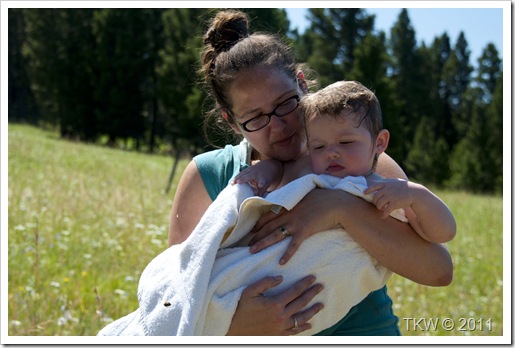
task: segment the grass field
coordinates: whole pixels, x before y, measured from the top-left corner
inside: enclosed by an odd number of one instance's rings
[[[59,140],[56,134],[21,125],[9,125],[8,200],[8,295],[9,335],[94,335],[109,322],[135,310],[138,305],[136,295],[139,276],[149,261],[166,248],[168,216],[179,175],[175,178],[170,195],[164,193],[173,158],[147,155]],[[388,286],[403,335],[502,335],[503,329],[502,197],[481,196],[458,192],[437,192],[454,212],[458,226],[458,236],[448,245],[455,265],[454,281],[449,287],[433,288],[417,285],[396,275],[391,279]],[[180,162],[178,174],[182,172],[187,160]],[[450,330],[450,321],[442,322],[449,317],[456,326]]]

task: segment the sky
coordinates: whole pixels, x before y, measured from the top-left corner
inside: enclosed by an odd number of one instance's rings
[[[408,14],[412,25],[415,31],[418,45],[424,42],[428,46],[432,44],[434,38],[446,32],[449,37],[452,46],[456,43],[459,33],[463,31],[471,52],[470,63],[476,66],[477,60],[488,43],[494,43],[501,57],[503,57],[503,8],[408,8]],[[366,8],[367,13],[376,15],[375,24],[375,29],[384,31],[389,38],[391,28],[398,18],[401,8]],[[305,18],[308,9],[294,8],[286,8],[292,29],[297,27],[301,33],[310,22]],[[509,23],[507,23],[509,31]]]

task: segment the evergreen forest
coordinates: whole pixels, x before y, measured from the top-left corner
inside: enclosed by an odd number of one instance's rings
[[[57,130],[62,138],[151,153],[195,154],[212,149],[202,134],[203,114],[212,106],[206,98],[197,70],[203,34],[216,9],[184,8],[163,9],[85,8],[9,8],[8,13],[8,122],[25,123]],[[484,193],[502,193],[503,142],[502,61],[498,49],[491,43],[484,47],[477,62],[472,62],[464,32],[452,40],[445,31],[430,42],[417,43],[415,32],[406,9],[399,10],[399,16],[388,32],[380,31],[374,27],[375,16],[360,8],[313,8],[308,11],[309,27],[302,33],[291,29],[285,9],[242,9],[250,14],[252,31],[264,31],[279,34],[291,44],[300,62],[305,62],[316,72],[320,88],[338,80],[357,80],[374,91],[381,102],[385,126],[391,134],[388,152],[413,180],[447,189]],[[227,139],[219,138],[217,146],[223,146]]]

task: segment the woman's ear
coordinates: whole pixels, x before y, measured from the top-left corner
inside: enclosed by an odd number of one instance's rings
[[[229,125],[233,130],[236,134],[242,134],[242,133],[239,127],[225,109],[222,109],[221,112],[222,116]]]
[[[304,73],[301,71],[303,70],[298,70],[296,74],[297,80],[299,87],[304,94],[306,94],[308,93],[308,89],[307,82],[306,84]]]
[[[375,153],[378,155],[384,152],[388,146],[389,140],[390,135],[388,129],[384,129],[379,132],[379,133],[376,139]]]
[[[230,120],[227,110],[223,109],[221,111],[222,116],[227,122],[231,123]]]

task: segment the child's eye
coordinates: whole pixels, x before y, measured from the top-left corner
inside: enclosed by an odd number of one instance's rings
[[[313,146],[312,149],[315,150],[320,150],[324,148],[324,146],[322,145],[316,145],[318,146]]]
[[[353,141],[341,141],[340,144],[345,145],[353,143]]]

